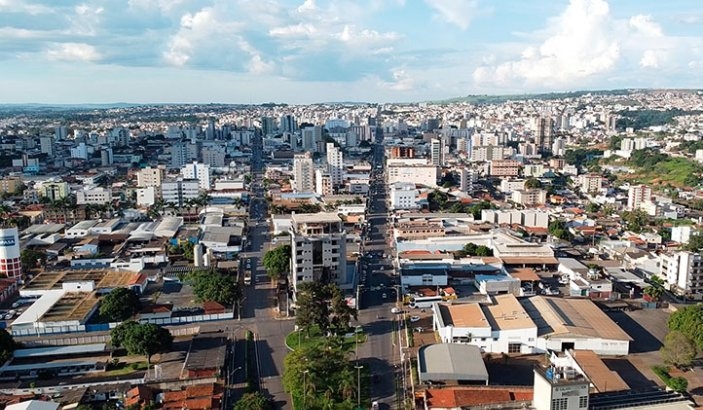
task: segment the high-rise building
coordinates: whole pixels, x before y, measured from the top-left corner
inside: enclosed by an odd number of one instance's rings
[[[208,140],[214,140],[216,135],[216,132],[215,123],[214,119],[208,119],[208,124],[205,130],[205,139]]]
[[[322,140],[322,126],[304,127],[301,131],[302,146],[303,150],[311,152],[315,152],[319,151],[318,146],[318,142]]]
[[[333,194],[333,185],[330,178],[329,174],[324,172],[320,168],[315,171],[315,191],[317,195],[324,196]]]
[[[471,193],[473,190],[473,184],[478,181],[478,173],[472,169],[466,167],[462,167],[459,171],[459,188],[462,192]]]
[[[137,187],[160,187],[164,176],[164,170],[161,168],[157,168],[147,167],[142,169],[137,172]]]
[[[645,204],[651,202],[652,193],[651,188],[645,185],[635,185],[629,187],[628,192],[628,201],[627,206],[628,210],[632,210],[639,209]]]
[[[130,141],[130,131],[126,129],[122,126],[113,128],[110,132],[110,141],[114,143],[117,147],[125,147],[129,145]]]
[[[313,159],[309,151],[302,154],[295,154],[293,167],[294,175],[294,190],[299,193],[308,193],[315,192],[315,173]]]
[[[60,200],[69,196],[70,192],[69,187],[67,182],[62,182],[51,181],[42,183],[39,192],[42,197],[45,197],[52,201],[56,201]]]
[[[171,166],[174,168],[180,168],[189,162],[189,155],[188,150],[187,143],[183,142],[176,142],[171,145]]]
[[[346,234],[340,217],[335,213],[295,214],[291,214],[291,283],[295,291],[301,283],[316,281],[327,281],[341,285],[347,283],[346,264]]]
[[[551,147],[554,131],[554,120],[550,117],[539,117],[535,119],[535,135],[534,142],[538,145],[540,149],[545,150],[551,149]]]
[[[431,159],[430,163],[435,166],[440,167],[444,166],[444,156],[443,147],[444,145],[442,139],[438,138],[433,138],[430,143],[430,155]]]
[[[68,133],[68,128],[65,126],[59,126],[55,127],[55,140],[60,141],[67,139]]]
[[[21,278],[20,244],[17,227],[11,227],[8,226],[0,228],[0,274],[3,274],[9,278]]]
[[[700,300],[703,295],[703,256],[699,254],[686,251],[682,251],[671,254],[663,254],[661,258],[660,275],[668,289],[680,296],[685,296]]]
[[[40,137],[40,149],[42,154],[46,154],[50,157],[54,157],[53,141],[51,137],[43,136],[45,137]]]
[[[220,146],[208,146],[201,149],[202,162],[212,167],[225,167],[225,159],[226,155],[224,147]]]
[[[265,136],[274,134],[275,130],[276,130],[276,126],[274,118],[268,117],[262,117],[261,120],[261,126],[263,135]]]
[[[100,152],[101,156],[101,166],[106,167],[112,165],[114,162],[114,157],[112,147],[103,147]]]
[[[205,190],[210,190],[210,166],[206,164],[196,162],[192,162],[194,163],[188,164],[181,168],[181,174],[184,179],[191,179],[198,180],[200,189]]]
[[[341,150],[332,143],[326,143],[327,161],[327,170],[330,176],[332,184],[335,187],[342,185],[343,181],[344,172],[343,161],[343,154]]]
[[[415,151],[414,147],[410,146],[392,146],[390,149],[390,158],[415,158]]]
[[[289,114],[285,114],[280,119],[280,130],[283,132],[293,133],[297,131],[297,124],[296,120],[294,116]]]

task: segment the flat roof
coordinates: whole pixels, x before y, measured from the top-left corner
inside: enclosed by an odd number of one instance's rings
[[[438,307],[445,325],[451,325],[457,327],[490,328],[490,324],[484,314],[479,305],[474,303],[460,304],[452,305],[444,303],[438,303]]]
[[[81,321],[86,319],[87,314],[91,312],[98,303],[99,299],[94,292],[66,292],[41,318],[41,322]]]
[[[97,343],[95,344],[69,345],[63,346],[56,346],[36,348],[18,349],[13,352],[13,358],[26,358],[47,356],[54,355],[70,355],[74,354],[97,353],[106,351],[106,343]]]
[[[631,337],[625,332],[603,312],[590,299],[573,299],[539,296],[535,296],[520,301],[537,326],[539,336],[561,336],[590,338],[595,337],[613,340],[632,341]]]
[[[629,390],[630,386],[620,377],[618,373],[609,369],[603,361],[599,358],[597,354],[590,350],[575,350],[570,353],[578,365],[583,371],[588,379],[599,393],[618,391]]]
[[[86,230],[91,228],[99,222],[95,220],[85,220],[77,223],[68,229],[68,231],[79,230]]]
[[[512,268],[508,270],[510,275],[511,276],[522,281],[537,281],[541,280],[540,276],[537,274],[533,268]]]
[[[491,305],[482,306],[484,312],[486,317],[491,324],[493,329],[506,330],[532,328],[536,328],[536,325],[514,295],[510,294],[494,296],[495,303]]]
[[[296,213],[291,215],[291,219],[293,223],[338,223],[342,221],[338,214],[331,212],[318,212],[320,213],[304,214],[300,214]]]
[[[57,233],[64,229],[65,225],[63,224],[49,223],[51,224],[34,224],[30,226],[21,232],[22,235],[31,234],[44,234]]]
[[[110,288],[127,286],[131,284],[134,276],[139,274],[131,271],[115,269],[90,269],[86,270],[73,270],[45,271],[37,274],[22,290],[40,290],[61,289],[63,283],[73,282],[94,281],[96,289],[103,288]]]
[[[443,380],[462,381],[477,381],[488,382],[489,378],[487,370],[481,354],[480,348],[476,346],[468,344],[459,344],[450,343],[446,344],[434,344],[421,347],[418,352],[419,373],[421,381],[439,381]]]
[[[504,264],[509,265],[538,264],[546,264],[555,265],[559,263],[557,259],[553,257],[500,257]]]
[[[227,344],[226,337],[221,333],[209,333],[196,335],[191,341],[190,348],[184,366],[185,369],[206,369],[223,367]]]
[[[12,322],[11,326],[32,324],[39,320],[49,309],[63,297],[65,291],[61,289],[57,289],[55,290],[48,290],[36,301],[32,304],[16,319]]]
[[[564,266],[577,272],[580,271],[588,271],[588,267],[579,261],[573,258],[558,258],[558,260],[559,264]]]

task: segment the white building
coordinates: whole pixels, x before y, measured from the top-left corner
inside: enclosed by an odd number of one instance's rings
[[[576,177],[582,193],[595,193],[599,192],[602,188],[603,181],[603,177],[599,175],[595,174],[586,174]]]
[[[183,206],[187,200],[198,198],[200,190],[200,182],[197,180],[192,180],[178,179],[176,180],[163,182],[161,186],[161,195],[165,204],[172,204],[176,206]]]
[[[492,298],[494,304],[486,305],[476,303],[458,304],[454,305],[436,302],[433,306],[433,329],[438,333],[442,343],[468,343],[479,347],[483,352],[492,353],[518,353],[529,354],[537,352],[537,326],[531,318],[513,295],[500,295]]]
[[[528,206],[533,205],[540,205],[546,203],[547,194],[547,190],[537,189],[524,189],[513,191],[511,195],[511,200],[516,203],[522,205]]]
[[[506,178],[501,180],[500,188],[501,192],[506,193],[511,193],[517,190],[521,190],[525,189],[525,184],[526,180],[522,179],[510,179]]]
[[[154,205],[158,196],[156,187],[151,186],[149,187],[141,188],[137,188],[136,191],[137,206],[142,207],[148,207]]]
[[[325,172],[321,169],[315,169],[315,194],[322,196],[332,195],[334,192],[332,180],[329,174]]]
[[[330,142],[326,144],[326,150],[327,170],[330,176],[332,184],[335,187],[342,185],[343,181],[344,171],[343,158],[343,154],[341,150],[335,146],[335,144]]]
[[[416,201],[418,191],[417,190],[414,183],[400,182],[396,182],[390,186],[389,196],[390,200],[390,210],[402,210],[415,209],[419,208]]]
[[[434,187],[437,186],[438,168],[432,165],[415,165],[409,166],[392,164],[387,167],[388,173],[387,184],[392,184],[399,182],[413,183],[430,187]]]
[[[684,244],[689,242],[692,232],[692,228],[689,226],[677,226],[671,228],[671,241],[679,243]]]
[[[437,167],[442,167],[444,164],[443,140],[440,138],[433,138],[430,143],[430,163]]]
[[[192,164],[187,164],[181,168],[181,175],[184,179],[197,180],[199,184],[199,188],[203,190],[210,190],[210,166],[206,164],[196,162],[190,163]]]
[[[95,204],[100,205],[112,202],[112,194],[111,190],[106,189],[102,187],[93,187],[95,188],[81,190],[76,192],[76,202],[78,205],[85,204]]]
[[[310,152],[307,152],[303,154],[295,154],[293,163],[294,191],[300,193],[310,193],[315,192],[315,171],[312,156]]]
[[[465,167],[459,168],[459,189],[463,192],[471,193],[473,190],[473,184],[478,183],[478,172],[472,169]]]
[[[314,214],[291,214],[291,283],[295,291],[300,283],[320,280],[326,276],[329,281],[341,285],[347,283],[346,244],[346,234],[343,227],[341,218],[335,213],[318,213]]]
[[[699,254],[686,251],[682,251],[669,254],[661,254],[660,276],[665,282],[665,287],[680,296],[685,296],[697,300],[703,299],[703,257]]]
[[[635,185],[629,187],[628,192],[628,201],[627,206],[628,210],[632,210],[641,209],[647,204],[651,203],[652,191],[648,186],[644,185]]]

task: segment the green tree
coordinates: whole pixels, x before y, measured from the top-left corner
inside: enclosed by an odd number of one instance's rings
[[[481,257],[488,257],[493,256],[493,250],[490,248],[484,245],[479,245],[476,249],[476,254],[474,255]]]
[[[667,384],[668,388],[669,387],[673,390],[679,392],[686,392],[688,388],[688,381],[686,378],[682,377],[672,377]]]
[[[648,287],[642,292],[646,295],[652,300],[654,301],[658,301],[664,293],[664,289],[662,287],[653,285]]]
[[[690,365],[696,355],[696,348],[693,342],[685,335],[681,331],[674,330],[667,333],[662,347],[660,350],[662,357],[666,363],[678,367],[682,367]]]
[[[530,178],[525,181],[525,188],[528,189],[538,189],[542,187],[542,183],[536,178]]]
[[[233,410],[274,410],[275,408],[273,401],[268,397],[261,392],[253,392],[251,393],[246,393],[234,404]]]
[[[235,280],[234,276],[230,275],[225,275],[212,271],[203,271],[197,270],[188,275],[187,280],[193,287],[193,291],[198,301],[213,301],[221,304],[225,306],[230,306],[241,300],[241,290],[238,283]]]
[[[697,234],[691,236],[688,242],[684,248],[689,251],[693,252],[697,252],[702,249],[703,249],[703,235]]]
[[[356,319],[357,318],[357,314],[356,310],[350,307],[339,287],[333,284],[329,284],[327,287],[328,296],[330,303],[331,316],[330,325],[338,331],[343,331],[349,329],[349,324],[352,317]]]
[[[100,302],[99,313],[102,316],[113,322],[126,320],[138,312],[141,307],[139,298],[132,290],[125,288],[114,288],[108,295],[104,296]]]
[[[601,207],[600,205],[594,202],[589,202],[586,206],[585,208],[586,212],[591,213],[596,213],[600,211]]]
[[[42,252],[32,249],[27,248],[22,250],[20,256],[20,261],[23,272],[27,272],[35,268],[39,265],[43,265],[47,260],[46,253]]]
[[[151,363],[151,357],[155,354],[168,351],[172,347],[173,337],[167,329],[151,323],[137,323],[133,321],[127,321],[117,326],[111,333],[111,340],[114,347],[123,347],[127,350],[129,354],[146,356],[148,363]]]
[[[624,211],[621,215],[626,224],[627,228],[633,232],[638,233],[642,232],[644,228],[648,225],[649,219],[648,215],[642,209],[636,209],[632,211]]]
[[[668,322],[669,331],[679,331],[693,342],[698,351],[703,351],[703,305],[698,304],[683,307],[670,315]]]
[[[548,230],[550,234],[555,237],[564,240],[569,241],[574,238],[567,226],[565,221],[559,220],[555,220],[548,223]]]
[[[328,301],[324,287],[325,285],[319,282],[304,282],[298,286],[296,305],[296,325],[300,327],[308,330],[313,326],[317,325],[322,331],[326,331],[330,325],[330,311]]]
[[[291,255],[291,245],[283,245],[270,250],[265,253],[262,262],[267,271],[267,275],[271,278],[272,281],[276,281],[286,276],[289,270]]]
[[[11,358],[13,353],[17,346],[11,334],[4,329],[0,329],[0,364],[4,363]]]

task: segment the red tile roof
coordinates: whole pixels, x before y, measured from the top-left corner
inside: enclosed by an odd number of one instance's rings
[[[426,390],[427,404],[427,408],[450,408],[485,405],[513,402],[514,401],[531,401],[533,397],[533,388],[490,387],[462,387],[460,388],[432,389]]]

